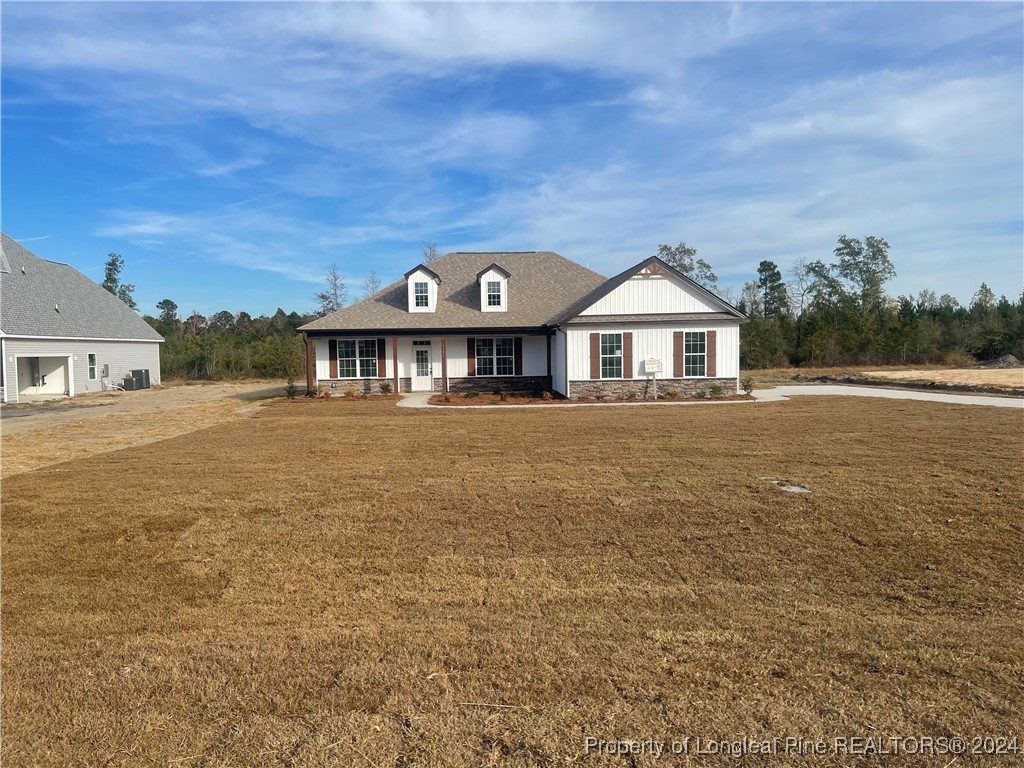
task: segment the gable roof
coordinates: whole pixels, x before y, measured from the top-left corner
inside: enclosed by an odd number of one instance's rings
[[[418,271],[420,271],[431,277],[437,284],[441,284],[441,278],[435,272],[425,265],[421,263],[404,274],[403,276],[407,281],[410,276]]]
[[[404,280],[393,283],[372,296],[302,326],[301,331],[508,328],[542,327],[549,324],[567,307],[605,282],[603,276],[554,252],[539,251],[535,252],[460,252],[446,254],[430,264],[441,280],[435,313],[409,313],[408,308],[408,289]],[[509,297],[508,311],[497,313],[481,312],[477,276],[484,268],[498,261],[507,264],[516,274],[515,290]]]
[[[9,336],[39,336],[48,337],[163,341],[162,337],[121,300],[69,265],[42,259],[7,236],[0,234],[0,247],[7,271],[0,273],[0,331]]]
[[[496,263],[492,263],[478,272],[476,276],[478,283],[483,275],[492,270],[502,275],[506,279],[511,278],[511,273]]]
[[[557,318],[556,323],[564,323],[578,316],[589,307],[644,270],[652,267],[659,271],[666,271],[673,276],[678,278],[707,298],[724,307],[725,311],[722,316],[744,320],[748,320],[744,314],[727,302],[677,269],[656,256],[652,256],[640,263],[609,279],[576,302]]]

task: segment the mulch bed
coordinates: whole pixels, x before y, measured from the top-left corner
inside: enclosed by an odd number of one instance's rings
[[[467,397],[463,394],[451,394],[446,402],[444,395],[433,395],[429,401],[429,405],[451,406],[529,405],[543,405],[577,403],[585,403],[589,404],[600,403],[610,404],[649,403],[655,402],[652,398],[599,398],[589,397],[570,400],[557,393],[547,399],[540,397],[527,397],[509,394],[503,399],[497,393],[482,393],[473,397]],[[706,402],[755,400],[751,395],[739,394],[719,397],[672,397],[660,396],[656,402]]]

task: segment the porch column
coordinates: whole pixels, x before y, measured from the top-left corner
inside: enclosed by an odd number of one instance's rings
[[[446,349],[446,336],[441,336],[441,364],[442,386],[442,394],[448,394],[447,356]]]
[[[305,367],[307,391],[307,396],[313,396],[316,394],[315,389],[315,373],[313,357],[313,340],[306,334],[304,334],[305,348]]]
[[[551,335],[546,336],[547,348],[547,375],[550,381],[552,374],[552,339]],[[549,381],[549,386],[553,385]]]
[[[399,394],[399,368],[398,345],[398,336],[392,338],[393,356],[393,390],[396,395]]]

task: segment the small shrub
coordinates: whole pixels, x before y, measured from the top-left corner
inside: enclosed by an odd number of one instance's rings
[[[680,394],[679,390],[671,389],[667,389],[664,394],[667,398],[674,399],[678,398]]]
[[[723,387],[719,384],[713,384],[710,389],[710,393],[712,397],[718,398],[723,396],[725,391]]]
[[[749,375],[742,378],[740,383],[743,390],[745,394],[749,396],[752,393],[754,386],[753,378]]]
[[[553,393],[549,391],[545,391],[542,396],[544,400],[549,401],[554,399]]]
[[[343,395],[346,397],[354,397],[358,394],[356,389],[351,386],[347,386],[343,391]]]
[[[380,392],[384,395],[390,395],[392,392],[392,383],[388,381],[382,381],[379,385]]]
[[[286,398],[293,400],[297,397],[299,389],[296,384],[293,376],[289,376],[285,389]]]
[[[478,397],[481,393],[476,390],[469,390],[464,393],[464,398],[474,398]]]
[[[534,399],[540,399],[542,398],[544,393],[541,391],[534,391],[530,393],[530,397]]]
[[[508,393],[504,391],[500,391],[498,394],[498,397],[500,401],[507,401],[508,397]]]
[[[443,395],[443,400],[446,404],[447,403],[451,402],[451,395],[447,393]]]

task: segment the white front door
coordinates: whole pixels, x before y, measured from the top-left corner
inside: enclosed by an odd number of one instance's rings
[[[429,341],[413,341],[413,354],[412,391],[432,391],[433,383],[431,345]]]

